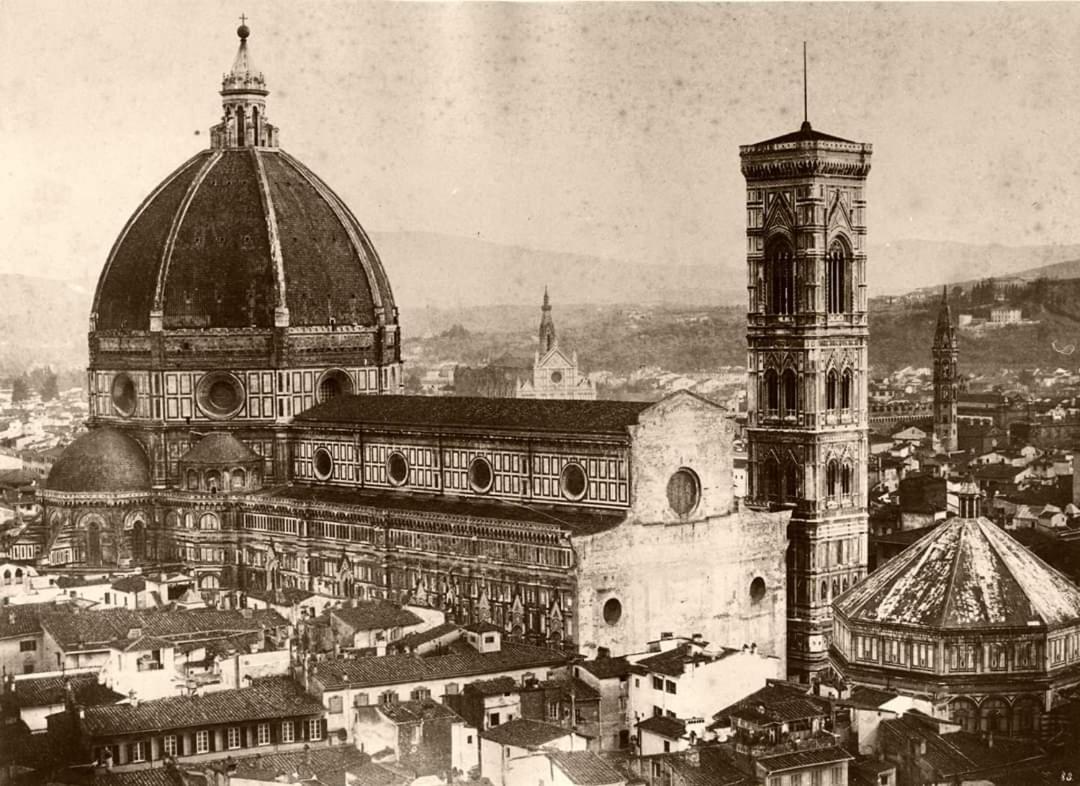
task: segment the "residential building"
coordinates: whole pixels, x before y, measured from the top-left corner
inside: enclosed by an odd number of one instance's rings
[[[517,719],[480,733],[480,761],[481,775],[489,779],[494,786],[517,786],[519,781],[507,779],[512,770],[514,760],[528,756],[539,751],[557,750],[567,752],[586,751],[589,742],[587,737],[562,727],[537,721]]]
[[[627,780],[618,770],[593,751],[546,750],[509,760],[506,773],[506,783],[511,784],[527,784],[542,783],[554,786],[626,786]]]
[[[454,771],[466,773],[477,765],[478,745],[476,739],[476,730],[450,708],[430,698],[399,702],[391,700],[355,708],[355,717],[353,746],[382,762],[393,761],[419,776],[441,775]]]
[[[138,769],[159,766],[164,758],[208,760],[230,756],[249,748],[264,748],[266,753],[285,752],[328,744],[323,707],[287,677],[253,679],[250,687],[112,705],[80,708],[70,701],[64,711],[48,717],[48,732],[55,745],[62,739],[72,761],[107,761],[112,768]]]

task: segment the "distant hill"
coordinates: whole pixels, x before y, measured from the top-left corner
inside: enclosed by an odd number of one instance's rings
[[[397,302],[413,310],[430,306],[445,308],[539,303],[546,284],[558,302],[601,305],[619,303],[667,303],[697,305],[738,303],[745,298],[745,273],[726,271],[720,266],[654,265],[504,245],[469,238],[414,232],[372,233],[372,238],[391,280]]]
[[[893,295],[950,285],[967,285],[989,277],[1017,276],[1030,279],[1043,275],[1054,278],[1080,278],[1080,245],[1015,246],[985,245],[919,240],[902,240],[877,246],[871,245],[868,254],[868,276],[872,295]]]

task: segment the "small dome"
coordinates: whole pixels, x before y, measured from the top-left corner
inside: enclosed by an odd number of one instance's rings
[[[91,431],[81,436],[67,447],[53,466],[43,486],[48,491],[94,493],[115,492],[149,491],[152,485],[148,459],[141,445],[133,438],[114,428],[103,427]]]
[[[262,464],[262,457],[235,437],[230,434],[222,432],[215,432],[206,435],[193,446],[180,458],[180,463],[188,465],[232,465]]]

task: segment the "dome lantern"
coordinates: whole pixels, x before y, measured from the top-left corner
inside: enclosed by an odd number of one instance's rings
[[[263,73],[255,67],[248,48],[250,29],[246,24],[246,17],[241,15],[241,24],[236,31],[240,41],[237,53],[230,71],[223,76],[221,94],[223,101],[224,116],[221,123],[211,129],[212,147],[219,148],[256,147],[273,148],[278,146],[278,129],[266,120],[266,98],[269,93]]]

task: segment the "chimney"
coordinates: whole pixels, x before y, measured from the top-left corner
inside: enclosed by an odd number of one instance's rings
[[[750,646],[750,653],[755,655],[757,651],[757,647],[756,642],[752,642]]]
[[[602,659],[606,659],[610,657],[610,648],[601,646],[597,648],[597,653],[596,657],[598,660]]]
[[[16,621],[16,615],[13,610],[9,610],[7,616],[9,625],[14,625]]]

